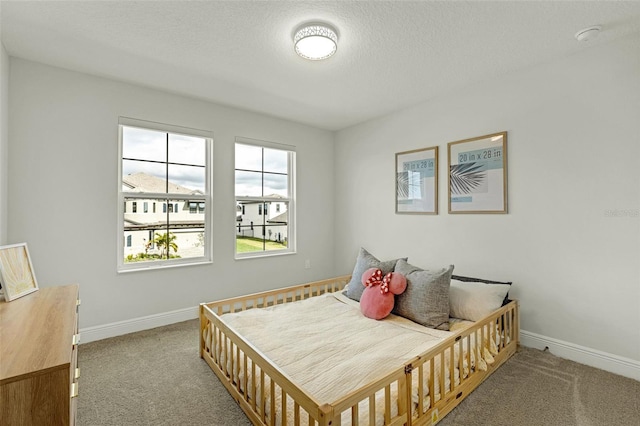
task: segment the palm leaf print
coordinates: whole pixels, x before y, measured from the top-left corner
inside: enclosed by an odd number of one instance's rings
[[[408,198],[409,194],[409,181],[407,172],[398,172],[396,175],[397,197],[400,199],[404,199]]]
[[[450,182],[451,192],[455,194],[468,194],[478,187],[486,177],[486,172],[483,165],[473,162],[469,163],[465,163],[450,166]]]

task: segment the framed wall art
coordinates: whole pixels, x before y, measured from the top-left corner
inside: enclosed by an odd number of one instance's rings
[[[448,143],[449,189],[449,196],[448,211],[453,214],[460,213],[488,213],[507,214],[507,131],[493,134]]]
[[[438,214],[438,146],[410,151],[396,153],[396,213],[421,214]]]
[[[8,302],[36,291],[38,288],[28,250],[26,243],[10,245],[0,247],[0,280],[4,294],[4,298]]]

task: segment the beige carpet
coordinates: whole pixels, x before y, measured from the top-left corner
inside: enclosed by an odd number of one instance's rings
[[[184,425],[243,426],[251,424],[207,365],[198,356],[198,322],[194,320],[155,329],[81,345],[79,352],[79,365],[81,369],[77,418],[79,426],[122,425]],[[479,426],[557,425],[562,426],[640,426],[640,382],[625,378],[561,359],[545,352],[523,348],[438,424],[444,426],[462,425]]]
[[[438,424],[443,426],[464,425],[506,425],[609,426],[640,426],[640,382],[559,358],[547,352],[522,347],[519,352],[493,374],[455,409]]]

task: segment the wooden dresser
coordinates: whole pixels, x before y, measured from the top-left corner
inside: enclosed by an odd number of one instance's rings
[[[78,285],[63,286],[43,288],[35,292],[10,302],[0,302],[0,422],[4,425],[48,425],[75,425],[76,401],[79,371],[77,367],[78,319]]]

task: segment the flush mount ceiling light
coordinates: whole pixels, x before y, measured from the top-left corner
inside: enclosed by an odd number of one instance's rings
[[[311,60],[322,60],[330,57],[336,52],[337,46],[337,34],[334,28],[326,24],[313,23],[315,24],[305,24],[296,31],[294,37],[294,44],[296,53],[302,57]]]
[[[579,31],[575,34],[575,38],[579,41],[588,41],[593,39],[597,37],[599,34],[602,28],[601,26],[597,25],[598,26],[593,26],[585,28]]]

